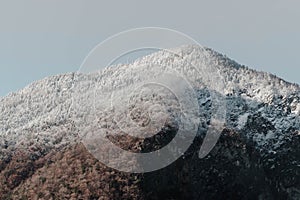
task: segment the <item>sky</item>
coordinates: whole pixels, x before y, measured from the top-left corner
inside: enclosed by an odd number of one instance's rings
[[[300,0],[254,0],[250,1],[240,0],[230,0],[222,1],[213,0],[179,1],[169,0],[159,1],[155,0],[149,1],[119,1],[111,0],[106,2],[98,0],[28,0],[24,1],[8,0],[10,1],[0,0],[0,96],[4,96],[11,92],[21,89],[32,82],[48,76],[70,72],[77,71],[87,54],[98,44],[112,35],[128,29],[153,26],[173,29],[189,35],[201,44],[224,54],[240,63],[255,69],[272,73],[290,82],[300,84],[300,60],[298,54],[300,50],[300,28],[299,24],[300,16]]]

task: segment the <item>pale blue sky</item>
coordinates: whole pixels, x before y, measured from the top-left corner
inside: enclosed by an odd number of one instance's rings
[[[35,80],[51,75],[73,71],[77,70],[85,57],[93,47],[108,37],[121,31],[133,28],[147,26],[156,26],[174,29],[189,35],[205,46],[210,47],[247,66],[263,71],[268,71],[291,82],[300,83],[300,62],[298,54],[300,50],[300,14],[299,10],[300,4],[299,0],[254,0],[250,1],[236,0],[219,1],[215,0],[197,1],[153,1],[111,1],[107,2],[96,0],[32,0],[20,1],[12,0],[6,1],[0,0],[0,96],[4,96],[9,92],[18,90]]]

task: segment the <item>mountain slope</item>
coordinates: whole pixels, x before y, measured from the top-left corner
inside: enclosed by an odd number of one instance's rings
[[[92,199],[105,198],[117,198],[108,195],[115,192],[120,198],[155,199],[164,194],[170,195],[168,199],[180,198],[207,199],[220,198],[223,193],[229,198],[249,199],[254,198],[272,199],[281,198],[297,199],[300,195],[300,154],[299,150],[300,110],[300,86],[291,84],[270,74],[249,69],[210,49],[205,49],[195,46],[186,46],[166,51],[161,51],[144,57],[131,64],[111,67],[99,72],[87,74],[74,73],[50,77],[32,84],[22,90],[0,99],[0,156],[1,198],[17,197],[34,198],[38,196],[48,198],[88,198]],[[112,170],[99,163],[79,144],[80,136],[85,128],[101,125],[108,133],[117,130],[114,122],[114,114],[109,108],[109,94],[114,90],[116,98],[127,99],[130,95],[121,95],[121,89],[130,87],[149,77],[157,77],[162,73],[169,73],[170,69],[187,78],[189,83],[196,93],[200,110],[201,121],[197,138],[186,154],[186,158],[181,158],[165,169],[137,176]],[[213,115],[213,97],[209,91],[214,91],[223,98],[221,104],[225,104],[225,128],[217,145],[205,159],[198,159],[198,152]],[[149,148],[144,140],[117,139],[116,142],[136,150],[140,149],[145,150]],[[164,97],[167,104],[176,107],[176,103],[163,90],[158,97]],[[176,115],[168,115],[168,123],[163,125],[176,129]],[[107,184],[98,182],[91,177],[100,173]],[[67,172],[69,177],[64,177],[61,168],[67,168],[69,165],[73,170]],[[93,98],[94,94],[99,95],[96,106]],[[162,131],[163,139],[171,130]],[[63,188],[61,192],[52,188]],[[235,191],[238,184],[240,192]],[[76,157],[75,152],[83,156]],[[145,102],[134,102],[138,105]],[[26,193],[30,187],[32,192]],[[116,107],[120,106],[116,100]],[[160,142],[157,147],[163,146]],[[92,119],[97,115],[97,120]],[[94,169],[97,162],[98,168]],[[68,163],[69,158],[72,162]]]

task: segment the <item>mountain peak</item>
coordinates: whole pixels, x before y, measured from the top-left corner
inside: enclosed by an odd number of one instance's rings
[[[240,163],[247,162],[242,169],[251,175],[252,171],[246,166],[257,166],[262,164],[264,169],[269,168],[279,170],[280,176],[284,176],[289,173],[281,170],[275,161],[283,156],[288,156],[291,162],[285,166],[291,170],[300,165],[297,146],[300,127],[300,89],[298,85],[289,83],[268,73],[256,71],[240,65],[234,61],[208,48],[203,48],[196,46],[185,46],[176,48],[157,52],[139,59],[132,63],[109,67],[101,71],[85,74],[80,72],[54,76],[37,81],[17,92],[0,99],[0,162],[0,180],[4,180],[1,173],[2,168],[10,168],[9,160],[19,160],[16,156],[25,154],[32,158],[33,162],[69,148],[80,142],[82,132],[88,132],[93,128],[100,128],[105,133],[123,132],[117,128],[125,130],[135,130],[128,127],[132,121],[142,126],[141,130],[150,130],[156,133],[164,133],[174,129],[182,121],[177,119],[182,115],[173,112],[178,112],[182,110],[181,102],[177,100],[176,92],[187,96],[187,101],[192,92],[183,90],[189,87],[195,92],[196,102],[201,111],[197,137],[201,142],[212,123],[212,117],[215,113],[213,93],[220,97],[220,103],[226,111],[224,116],[225,128],[222,132],[220,143],[226,147],[218,146],[214,151],[221,153],[224,147],[227,153],[223,155],[231,163],[236,163],[237,169]],[[292,194],[291,190],[299,192],[299,186],[282,188],[277,188],[279,182],[274,182],[273,177],[267,177],[263,180],[270,180],[272,184],[272,191],[281,191]],[[148,123],[149,113],[154,115],[152,119],[162,126],[151,129],[143,129]],[[178,84],[173,88],[164,87],[169,81],[178,80],[177,77],[183,77],[179,80],[188,84]],[[148,82],[162,81],[151,89],[140,89]],[[131,115],[124,116],[115,114],[117,109],[129,109]],[[210,158],[195,161],[199,166]],[[239,158],[232,157],[230,152],[238,152]],[[192,109],[187,112],[192,115],[199,110]],[[189,160],[193,168],[202,169]],[[261,161],[251,160],[254,154]],[[131,120],[117,122],[129,116]],[[236,172],[230,171],[233,176],[240,176]],[[143,108],[152,108],[145,114]],[[210,154],[214,158],[221,158],[214,154]],[[280,180],[280,184],[284,184],[286,180]],[[159,86],[165,89],[155,89]],[[127,104],[130,100],[134,104]],[[251,150],[250,156],[246,153]],[[246,159],[238,161],[241,157]],[[13,185],[16,190],[18,185]],[[33,171],[36,175],[39,171]]]

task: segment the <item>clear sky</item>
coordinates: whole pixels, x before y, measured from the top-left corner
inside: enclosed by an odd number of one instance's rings
[[[4,96],[9,92],[18,90],[34,81],[50,75],[58,74],[77,70],[85,57],[92,48],[108,37],[119,32],[132,28],[147,26],[155,26],[174,29],[189,35],[205,46],[210,47],[245,65],[258,70],[270,72],[291,82],[300,83],[300,60],[298,54],[300,50],[300,0],[229,0],[223,1],[212,0],[180,1],[170,0],[132,1],[128,0],[124,1],[76,0],[18,0],[0,0],[0,96]]]

